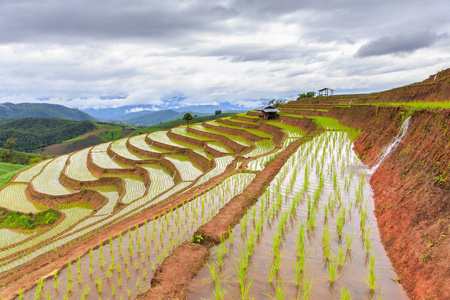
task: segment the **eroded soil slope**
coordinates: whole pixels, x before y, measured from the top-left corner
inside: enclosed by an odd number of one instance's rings
[[[389,155],[372,176],[371,181],[374,193],[377,220],[384,245],[404,287],[412,299],[450,299],[450,251],[449,230],[450,220],[449,216],[450,206],[450,109],[431,111],[417,111],[412,114],[411,124],[407,134],[395,150]],[[330,110],[328,115],[338,118],[343,124],[362,129],[362,133],[355,143],[355,149],[360,156],[369,166],[373,166],[383,150],[396,135],[401,124],[406,117],[406,112],[399,108],[351,107]]]

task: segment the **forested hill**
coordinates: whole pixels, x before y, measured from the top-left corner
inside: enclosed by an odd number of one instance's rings
[[[41,103],[22,103],[18,104],[8,103],[0,103],[0,119],[12,119],[29,117],[52,118],[66,119],[82,121],[85,120],[92,121],[96,121],[93,117],[88,114],[77,109],[70,108],[60,105]]]
[[[11,137],[16,139],[16,144],[14,149],[18,151],[29,152],[37,150],[53,144],[59,143],[65,140],[71,139],[88,132],[95,130],[98,127],[93,123],[89,121],[77,121],[52,118],[21,118],[23,119],[6,120],[0,122],[0,146],[4,144],[7,139]]]

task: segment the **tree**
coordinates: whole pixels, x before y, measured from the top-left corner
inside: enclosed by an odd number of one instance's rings
[[[216,110],[215,113],[216,116],[222,114],[222,111],[220,110]]]
[[[14,138],[8,138],[5,143],[4,146],[4,148],[6,148],[10,150],[10,153],[15,146],[16,144],[16,139]]]
[[[29,162],[29,165],[32,165],[42,161],[43,160],[39,157],[34,157],[36,158],[31,158]]]
[[[315,97],[316,93],[312,91],[310,92],[305,93],[301,94],[298,94],[298,96],[297,100],[299,100],[305,98],[311,98]]]
[[[183,118],[189,125],[191,123],[189,122],[193,120],[193,117],[190,113],[186,113]]]

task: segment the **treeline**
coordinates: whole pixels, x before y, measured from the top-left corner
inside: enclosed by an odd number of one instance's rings
[[[90,121],[75,121],[62,119],[36,118],[23,118],[0,122],[0,147],[5,143],[8,138],[14,138],[16,141],[14,149],[18,151],[31,152],[38,150],[50,145],[74,138],[78,136],[96,129],[96,125]]]

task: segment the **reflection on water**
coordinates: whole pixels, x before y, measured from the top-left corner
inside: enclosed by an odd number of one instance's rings
[[[352,150],[352,145],[346,133],[329,131],[302,146],[289,160],[271,184],[265,194],[233,230],[232,237],[221,245],[212,248],[211,259],[191,284],[189,299],[212,298],[223,293],[226,299],[239,299],[246,295],[255,299],[280,298],[341,299],[341,293],[351,293],[354,299],[407,299],[402,287],[391,280],[397,277],[388,259],[381,243],[373,211],[372,191],[369,182],[368,168],[362,164]],[[375,282],[371,283],[370,277],[375,278]]]

